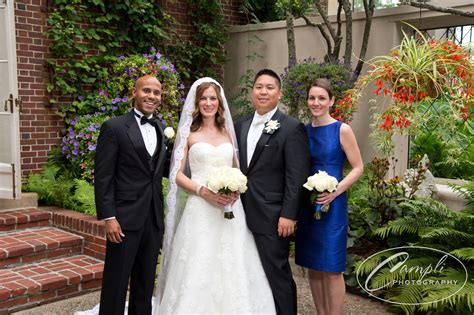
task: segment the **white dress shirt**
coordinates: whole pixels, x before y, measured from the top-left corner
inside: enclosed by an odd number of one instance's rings
[[[140,121],[142,116],[144,116],[145,115],[138,110],[134,108],[135,113],[139,115],[140,117],[136,116],[135,114],[135,118],[140,129],[146,148],[151,157],[154,153],[157,145],[157,136],[156,132],[155,127],[147,123],[142,125]],[[153,115],[151,115],[147,118],[152,118]]]
[[[263,115],[259,115],[256,111],[255,113],[248,133],[247,140],[247,164],[249,165],[255,150],[257,143],[260,138],[262,134],[265,123],[268,122],[278,109],[276,106],[274,109]]]

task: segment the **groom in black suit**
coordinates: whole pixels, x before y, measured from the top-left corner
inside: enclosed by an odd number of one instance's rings
[[[157,260],[164,230],[164,219],[162,185],[162,180],[166,159],[166,147],[164,141],[162,126],[153,118],[153,114],[161,102],[161,84],[157,78],[152,76],[138,77],[132,93],[134,97],[134,108],[128,114],[113,118],[103,123],[98,140],[95,162],[95,196],[98,220],[105,220],[107,243],[100,306],[100,314],[123,315],[127,290],[130,281],[130,292],[128,314],[151,314],[151,304]]]
[[[272,290],[278,314],[296,314],[297,310],[296,289],[288,259],[289,253],[289,236],[294,233],[297,215],[301,207],[303,185],[310,171],[310,162],[308,142],[306,132],[303,124],[297,120],[280,112],[277,107],[281,94],[281,82],[279,77],[273,70],[263,69],[256,74],[252,90],[252,102],[256,110],[254,114],[242,118],[236,124],[236,135],[238,139],[240,158],[240,167],[248,179],[248,191],[241,196],[245,211],[248,227],[253,233],[262,263],[264,269]]]

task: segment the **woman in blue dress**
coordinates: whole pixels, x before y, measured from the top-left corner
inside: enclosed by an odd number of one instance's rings
[[[336,120],[330,116],[329,112],[335,101],[330,82],[326,79],[319,79],[310,85],[307,94],[307,104],[312,116],[312,122],[306,126],[309,139],[312,171],[311,175],[319,171],[325,171],[330,175],[336,177],[339,182],[337,190],[331,193],[319,193],[316,203],[322,205],[329,205],[329,212],[322,212],[320,220],[314,219],[314,206],[304,210],[298,222],[298,228],[296,232],[295,253],[295,259],[297,264],[308,269],[311,291],[318,315],[342,314],[345,297],[345,285],[343,275],[346,263],[346,249],[348,226],[347,189],[359,178],[363,171],[363,163],[354,133],[349,125]],[[346,158],[353,169],[343,178],[343,168]]]

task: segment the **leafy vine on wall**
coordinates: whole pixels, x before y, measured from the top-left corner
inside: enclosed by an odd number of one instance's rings
[[[46,34],[51,41],[49,48],[53,56],[48,61],[52,75],[51,81],[47,86],[48,91],[61,95],[77,95],[86,86],[93,85],[104,76],[107,70],[107,66],[116,56],[128,53],[147,51],[156,46],[161,51],[165,51],[164,42],[169,39],[167,28],[172,26],[173,19],[152,1],[146,0],[118,0],[113,2],[100,0],[53,0],[51,10],[48,16],[48,23],[49,27]]]
[[[118,0],[113,2],[102,0],[52,0],[48,20],[48,30],[44,33],[51,41],[49,48],[53,57],[47,60],[50,67],[51,79],[47,87],[49,93],[56,96],[65,95],[75,97],[84,94],[84,89],[89,87],[93,90],[103,78],[107,76],[108,68],[117,56],[149,52],[153,46],[165,55],[176,65],[181,77],[190,81],[205,75],[220,77],[219,70],[226,60],[223,46],[228,37],[227,29],[222,13],[222,7],[219,0],[186,1],[189,19],[193,27],[192,39],[184,39],[175,31],[176,20],[152,0]],[[75,112],[74,105],[60,110],[65,114]],[[50,101],[54,103],[57,99],[53,97]]]

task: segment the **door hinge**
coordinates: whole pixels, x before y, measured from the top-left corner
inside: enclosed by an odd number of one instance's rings
[[[18,107],[18,111],[21,112],[22,112],[22,100],[20,98],[16,98],[15,101],[15,106]]]

